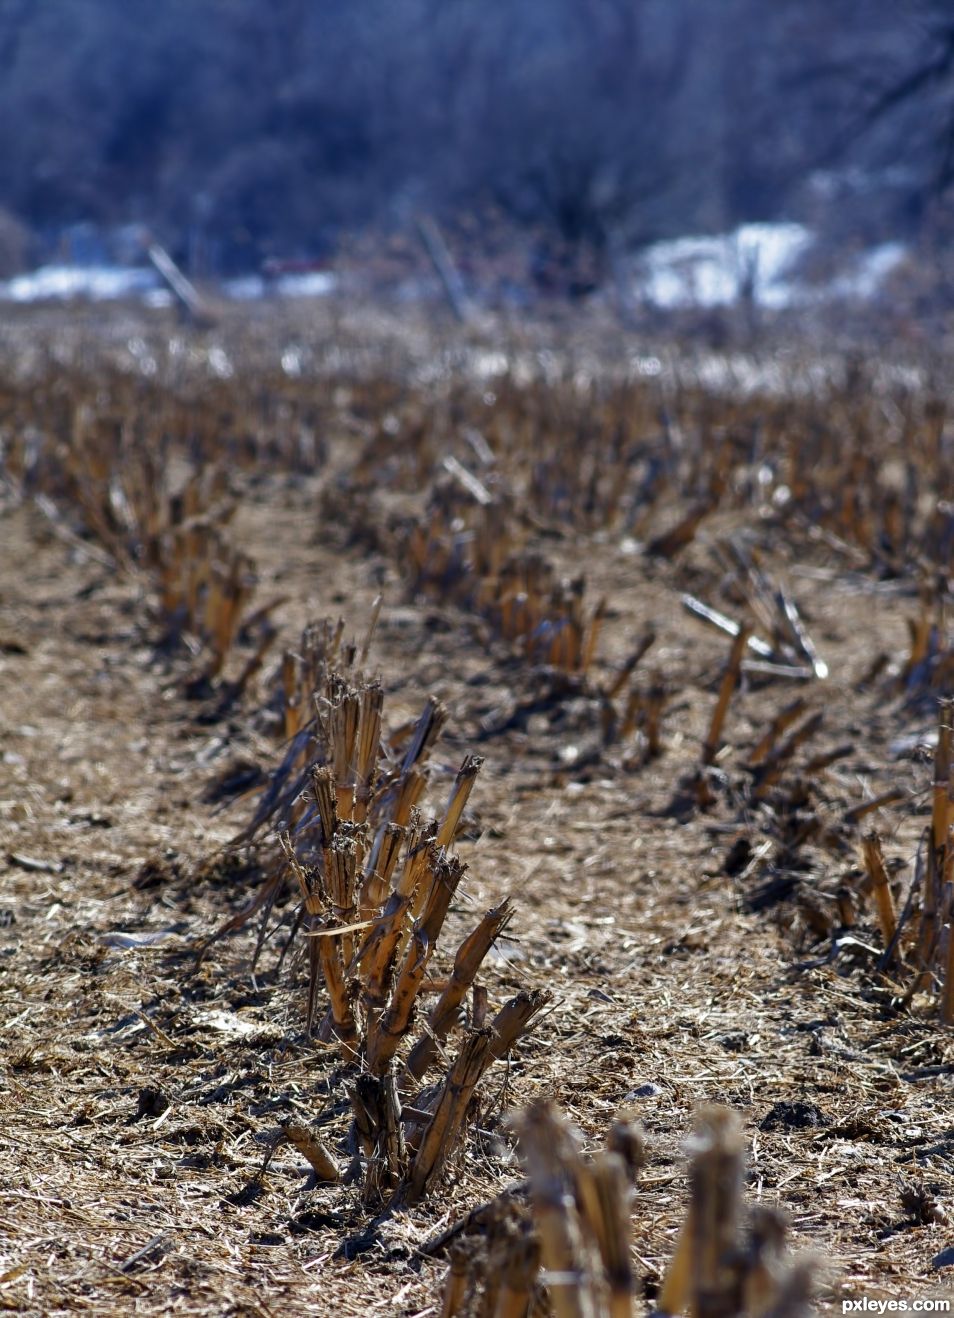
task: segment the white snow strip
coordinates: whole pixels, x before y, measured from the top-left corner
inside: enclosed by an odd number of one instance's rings
[[[157,289],[158,281],[154,272],[148,269],[105,266],[93,266],[47,265],[29,273],[16,276],[0,285],[0,299],[21,303],[83,299],[94,301],[109,300],[142,295]]]
[[[795,223],[745,225],[731,233],[707,237],[688,237],[654,244],[643,253],[640,262],[640,288],[646,299],[662,309],[732,305],[749,289],[758,305],[776,308],[792,303],[794,290],[788,278],[796,262],[811,246],[813,238],[809,229]]]

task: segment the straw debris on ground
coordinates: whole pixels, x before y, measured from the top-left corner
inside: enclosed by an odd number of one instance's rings
[[[0,730],[0,1020],[3,1029],[0,1308],[23,1313],[468,1313],[779,1313],[858,1300],[950,1297],[954,1171],[954,847],[950,592],[954,468],[947,396],[930,378],[832,359],[746,383],[713,375],[676,349],[649,375],[638,347],[602,351],[577,328],[468,326],[450,331],[331,306],[308,319],[251,314],[190,335],[144,313],[93,311],[78,325],[30,312],[0,338]]]

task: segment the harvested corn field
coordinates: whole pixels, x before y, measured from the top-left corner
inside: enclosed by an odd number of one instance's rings
[[[596,325],[527,329],[399,323],[330,302],[305,314],[243,311],[200,333],[147,313],[103,312],[70,322],[26,312],[0,342],[0,842],[0,1027],[3,1033],[0,1308],[27,1313],[466,1315],[796,1314],[853,1301],[950,1299],[954,1224],[954,635],[950,618],[954,485],[950,399],[927,372],[804,356],[727,364],[625,342]]]

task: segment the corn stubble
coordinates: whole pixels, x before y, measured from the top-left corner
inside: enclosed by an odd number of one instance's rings
[[[462,488],[437,482],[422,516],[407,528],[393,551],[407,568],[409,590],[449,601],[478,618],[487,635],[505,643],[535,677],[535,699],[540,700],[541,681],[552,702],[579,696],[591,700],[597,708],[603,746],[629,742],[633,747],[626,761],[632,765],[649,761],[663,753],[662,721],[669,693],[660,675],[655,673],[647,689],[634,678],[635,669],[655,642],[655,631],[647,630],[616,670],[596,678],[599,645],[609,608],[607,597],[591,602],[584,577],[564,578],[541,552],[525,548],[519,509],[501,489],[476,499],[467,484]]]
[[[797,1318],[810,1312],[813,1265],[809,1260],[787,1261],[784,1250],[786,1230],[784,1219],[775,1211],[760,1206],[746,1211],[743,1198],[745,1163],[742,1130],[737,1116],[729,1109],[710,1104],[699,1109],[690,1149],[690,1206],[657,1298],[657,1312],[668,1314],[687,1313],[693,1318],[734,1318],[738,1315],[774,1315],[778,1318]]]
[[[592,1160],[584,1156],[581,1137],[548,1103],[539,1101],[511,1120],[529,1180],[520,1193],[505,1194],[471,1214],[462,1226],[481,1233],[476,1243],[465,1233],[451,1252],[451,1264],[446,1278],[442,1313],[449,1318],[524,1318],[531,1313],[566,1318],[624,1318],[632,1314],[635,1291],[629,1244],[631,1191],[646,1158],[642,1129],[622,1119],[612,1126],[604,1148]]]
[[[888,875],[880,836],[872,831],[865,836],[862,849],[863,864],[874,902],[884,948],[879,967],[889,973],[893,983],[907,983],[895,1005],[905,1009],[918,999],[935,1011],[945,1027],[954,1024],[954,730],[954,700],[947,698],[939,702],[937,743],[934,757],[930,820],[924,829],[914,867],[914,875],[900,914]]]
[[[360,386],[368,440],[334,495],[334,518],[399,561],[411,590],[465,609],[487,638],[505,642],[533,682],[545,670],[556,692],[591,695],[600,705],[604,743],[636,737],[645,760],[661,754],[666,682],[637,685],[633,673],[656,638],[650,629],[616,670],[600,678],[599,647],[614,612],[580,577],[564,580],[552,544],[591,532],[617,537],[638,571],[715,563],[739,622],[695,600],[692,611],[733,638],[689,797],[691,808],[708,807],[725,785],[789,864],[806,839],[846,838],[820,816],[811,781],[845,751],[810,752],[824,716],[802,697],[784,704],[730,781],[725,731],[748,673],[774,681],[821,680],[827,670],[791,594],[769,578],[747,541],[713,547],[712,524],[740,513],[774,538],[816,547],[840,565],[915,583],[921,595],[901,672],[885,678],[888,656],[873,654],[864,684],[913,708],[933,707],[954,683],[954,649],[946,616],[954,500],[946,403],[905,387],[890,399],[860,376],[818,388],[817,396],[721,395],[690,380],[629,380],[582,387],[570,376],[521,382],[515,372],[480,388],[454,386],[440,407],[419,387],[378,378]],[[368,647],[345,643],[343,623],[318,623],[284,654],[269,697],[273,731],[284,748],[239,845],[261,844],[267,877],[245,910],[220,933],[261,916],[257,955],[282,886],[294,884],[308,964],[307,1025],[350,1075],[354,1175],[369,1206],[417,1202],[433,1191],[462,1139],[483,1076],[519,1040],[547,996],[525,992],[490,1011],[480,969],[512,916],[509,900],[488,909],[454,945],[446,931],[468,877],[453,848],[480,761],[464,760],[444,810],[432,819],[422,810],[445,710],[432,700],[412,726],[385,733],[382,688],[362,675]],[[261,670],[274,638],[267,607],[251,614],[256,571],[233,535],[232,476],[244,469],[311,470],[320,457],[317,391],[256,369],[178,389],[119,373],[95,381],[57,369],[47,385],[3,386],[1,478],[80,544],[150,584],[168,637],[201,655],[202,681],[243,692]],[[622,1127],[592,1162],[582,1156],[578,1136],[547,1107],[533,1108],[517,1122],[531,1187],[527,1204],[501,1207],[479,1277],[462,1249],[453,1254],[443,1313],[515,1318],[533,1311],[620,1318],[634,1310],[629,1241],[630,1188],[641,1141]],[[730,1114],[713,1108],[701,1112],[692,1161],[690,1211],[659,1298],[661,1307],[714,1318],[737,1313],[795,1315],[805,1304],[808,1270],[781,1262],[781,1227],[775,1217],[744,1212],[741,1137]],[[954,1025],[954,709],[941,702],[931,810],[908,895],[902,900],[878,835],[866,834],[861,855],[897,1006],[920,1004]],[[335,1155],[302,1124],[282,1129],[322,1184],[343,1176]],[[391,520],[381,496],[398,488],[416,499],[411,515]],[[890,792],[842,815],[846,828],[897,796]],[[243,642],[251,652],[230,685],[224,678]],[[833,918],[820,914],[813,932],[829,937]],[[854,891],[845,896],[844,924],[853,918]]]
[[[580,1134],[547,1103],[538,1101],[513,1119],[528,1177],[525,1194],[504,1196],[474,1213],[465,1225],[479,1227],[482,1239],[468,1249],[468,1237],[461,1237],[452,1249],[444,1285],[443,1318],[528,1318],[529,1314],[561,1318],[633,1318],[638,1300],[631,1243],[632,1194],[647,1158],[643,1130],[623,1118],[612,1125],[603,1150],[587,1158]],[[745,1161],[740,1121],[731,1110],[713,1105],[699,1108],[690,1147],[690,1204],[656,1300],[657,1314],[687,1314],[694,1318],[804,1318],[809,1312],[815,1263],[786,1257],[786,1223],[775,1210],[746,1207],[743,1197]]]
[[[448,599],[485,619],[495,634],[521,652],[528,663],[543,664],[559,672],[585,677],[592,666],[607,606],[605,598],[588,605],[584,578],[564,581],[541,554],[524,549],[517,510],[501,495],[478,500],[469,489],[437,482],[423,518],[409,528],[400,552],[411,573],[411,588]]]
[[[261,670],[278,633],[269,618],[279,600],[251,611],[258,580],[254,564],[230,529],[238,504],[233,492],[236,474],[270,448],[278,455],[272,418],[256,396],[220,398],[211,382],[204,382],[196,396],[107,369],[96,376],[94,389],[87,377],[60,373],[55,391],[29,390],[0,399],[0,413],[7,412],[25,428],[3,451],[5,475],[21,497],[31,497],[57,533],[147,585],[153,595],[165,645],[185,646],[199,661],[189,689],[199,695],[215,694],[225,705],[239,698]],[[251,446],[234,442],[226,428],[241,418],[241,429],[256,436]],[[233,657],[240,644],[247,652],[240,665]]]
[[[462,1140],[477,1087],[492,1063],[508,1054],[551,996],[543,990],[518,993],[484,1023],[485,991],[477,980],[486,957],[513,917],[509,899],[487,910],[454,951],[447,974],[439,975],[441,936],[468,871],[453,849],[482,761],[472,754],[463,759],[440,817],[428,820],[418,807],[431,774],[430,753],[447,717],[442,705],[429,699],[415,725],[384,737],[382,687],[358,674],[356,648],[341,646],[341,628],[326,624],[307,631],[300,656],[282,661],[283,727],[292,732],[289,750],[266,789],[249,828],[236,840],[244,845],[271,824],[279,842],[261,893],[240,920],[264,908],[263,925],[286,874],[297,888],[308,959],[307,1026],[352,1069],[353,1141],[363,1168],[363,1198],[368,1205],[415,1204],[430,1194]],[[314,681],[312,718],[302,723],[303,685]]]

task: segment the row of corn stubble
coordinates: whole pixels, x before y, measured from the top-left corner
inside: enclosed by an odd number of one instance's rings
[[[374,429],[348,476],[351,487],[426,483],[425,517],[377,534],[407,566],[409,587],[477,615],[559,692],[592,693],[602,709],[605,743],[638,735],[644,757],[660,755],[665,688],[633,678],[654,636],[639,637],[628,660],[598,680],[593,670],[607,603],[589,601],[583,580],[567,584],[539,548],[538,528],[570,519],[585,529],[617,527],[661,560],[675,559],[719,511],[742,509],[804,534],[866,570],[905,573],[942,561],[953,535],[943,496],[950,480],[943,410],[930,399],[900,398],[887,455],[869,441],[880,420],[863,391],[849,387],[819,408],[714,398],[693,388],[664,397],[635,384],[582,402],[574,390],[502,382],[489,418],[480,395],[463,388],[453,400],[451,432],[427,423],[427,398],[412,396],[402,422],[414,445]],[[309,969],[307,1021],[354,1072],[350,1142],[360,1150],[361,1195],[369,1210],[414,1204],[438,1193],[443,1174],[464,1143],[471,1100],[488,1069],[514,1047],[548,1000],[544,990],[524,991],[490,1012],[479,969],[514,915],[508,899],[487,911],[447,957],[439,943],[467,874],[453,847],[480,762],[466,758],[443,811],[431,820],[421,808],[445,711],[430,701],[414,728],[386,735],[381,687],[363,673],[368,653],[343,644],[341,629],[319,623],[283,659],[269,699],[280,704],[284,751],[238,844],[261,846],[266,877],[246,916],[267,917],[283,884],[297,888]],[[244,465],[290,462],[272,411],[216,397],[196,433],[195,404],[115,378],[104,396],[61,376],[55,394],[8,389],[1,400],[5,481],[71,535],[91,540],[116,563],[151,582],[167,639],[186,641],[200,662],[193,689],[232,706],[252,692],[277,637],[270,604],[253,611],[254,565],[229,533]],[[628,1266],[628,1188],[638,1168],[640,1136],[623,1125],[592,1162],[558,1114],[537,1105],[514,1122],[530,1177],[523,1197],[486,1211],[509,1226],[483,1232],[480,1249],[467,1253],[465,1231],[454,1240],[444,1313],[528,1314],[543,1290],[558,1316],[631,1313],[635,1286]],[[709,1109],[699,1115],[689,1215],[658,1302],[669,1311],[794,1314],[806,1301],[806,1271],[782,1262],[779,1224],[748,1219],[741,1205],[741,1143],[730,1115]],[[876,838],[864,840],[864,867],[885,943],[884,974],[909,977],[903,998],[936,992],[943,1021],[954,1018],[954,939],[950,938],[954,814],[949,706],[942,707],[931,826],[901,914]],[[688,799],[692,809],[709,809],[723,786],[715,766],[729,705],[748,665],[818,671],[818,659],[792,600],[772,607],[750,557],[736,567],[749,589]],[[817,717],[795,702],[783,708],[742,768],[751,802],[804,830],[795,784],[779,799],[795,755],[819,729]],[[912,700],[942,691],[954,651],[932,619],[943,607],[935,575],[935,594],[925,586],[901,683]],[[303,1138],[322,1180],[348,1176],[319,1141]],[[256,435],[230,447],[222,443],[223,406]],[[294,398],[294,428],[311,424],[307,397]],[[821,772],[827,751],[801,765],[803,775]],[[677,517],[663,513],[675,496],[684,503]],[[757,625],[769,639],[750,653]]]

